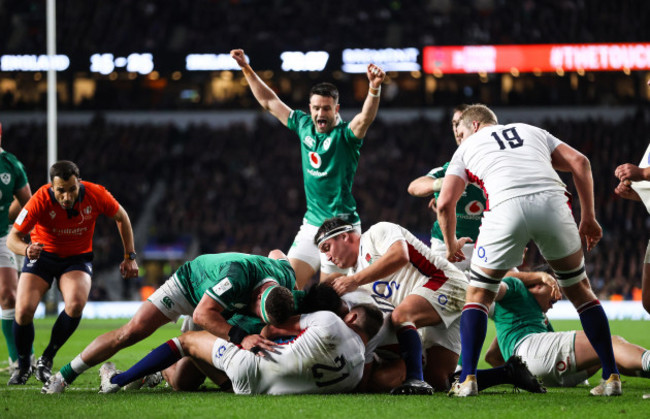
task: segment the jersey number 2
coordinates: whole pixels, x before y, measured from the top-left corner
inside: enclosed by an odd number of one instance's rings
[[[336,365],[334,366],[322,364],[314,364],[312,367],[312,372],[315,382],[318,387],[323,387],[335,384],[345,379],[349,374],[339,372],[346,366],[346,360],[342,354],[334,359]]]
[[[494,132],[491,134],[498,144],[501,150],[507,149],[504,141],[505,140],[510,148],[515,148],[523,146],[523,139],[519,135],[514,127],[508,129],[502,130],[500,133]],[[499,134],[503,135],[503,140],[500,138]]]

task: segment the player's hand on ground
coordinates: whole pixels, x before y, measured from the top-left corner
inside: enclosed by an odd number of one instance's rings
[[[629,163],[625,163],[627,164],[619,165],[615,170],[615,176],[623,183],[627,184],[629,187],[629,181],[635,181],[644,180],[644,173],[642,169],[635,165]]]
[[[253,334],[245,337],[241,342],[242,348],[250,351],[256,347],[263,350],[271,351],[276,344],[258,334]],[[264,356],[263,352],[255,351],[259,356]]]
[[[582,219],[580,223],[579,230],[579,234],[582,240],[584,246],[586,247],[587,251],[591,251],[595,247],[602,237],[602,229],[598,222],[593,217],[588,219]]]
[[[640,201],[641,199],[637,192],[632,189],[630,185],[626,185],[622,180],[616,187],[614,192],[621,197],[627,199],[633,200]]]
[[[34,242],[29,244],[26,250],[26,257],[30,260],[37,260],[40,256],[43,249],[43,244],[38,242]]]
[[[367,70],[367,76],[370,83],[370,87],[371,87],[376,89],[380,87],[384,80],[386,75],[384,71],[379,67],[374,64],[369,64]]]
[[[355,290],[358,288],[358,284],[352,277],[348,276],[340,276],[333,281],[332,286],[339,296]]]
[[[244,50],[240,49],[234,49],[230,51],[230,53],[231,57],[235,60],[240,67],[244,67],[247,63],[246,58],[244,52]]]
[[[123,278],[137,278],[139,273],[137,262],[134,260],[126,259],[121,262],[120,267],[120,272]]]

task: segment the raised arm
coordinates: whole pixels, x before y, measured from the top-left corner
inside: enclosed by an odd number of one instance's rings
[[[263,108],[268,111],[283,124],[287,127],[288,119],[292,109],[282,102],[272,89],[262,81],[247,62],[243,49],[235,49],[230,52],[231,56],[241,68],[254,96]]]
[[[426,197],[431,196],[435,192],[440,191],[442,184],[442,178],[433,178],[429,176],[422,176],[413,180],[409,185],[407,190],[410,195],[418,197]]]
[[[357,138],[364,138],[368,129],[375,118],[377,114],[380,99],[381,85],[385,78],[385,72],[380,68],[373,64],[369,64],[367,70],[367,75],[369,82],[369,90],[360,113],[355,116],[350,123],[350,128]]]
[[[581,219],[579,229],[580,235],[588,251],[594,248],[595,246],[602,237],[602,229],[596,220],[595,211],[592,174],[589,159],[584,155],[568,145],[563,143],[558,146],[551,154],[553,168],[557,170],[570,172],[572,176],[579,197],[581,209]]]
[[[121,237],[124,249],[125,258],[120,265],[120,272],[124,278],[134,278],[138,276],[138,266],[136,260],[125,257],[130,253],[135,252],[134,237],[131,223],[128,215],[122,206],[120,204],[118,211],[113,218],[116,222],[117,227]]]

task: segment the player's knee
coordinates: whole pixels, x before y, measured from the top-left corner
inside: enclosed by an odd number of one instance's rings
[[[2,290],[4,291],[0,293],[0,306],[1,308],[7,310],[12,309],[15,307],[16,299],[15,301],[16,296],[15,291],[10,289]]]
[[[75,300],[65,303],[65,311],[68,315],[68,316],[72,318],[77,318],[82,316],[83,310],[85,306],[85,301]]]
[[[391,320],[394,326],[398,327],[405,323],[412,323],[412,315],[409,311],[402,308],[398,306],[391,314]]]

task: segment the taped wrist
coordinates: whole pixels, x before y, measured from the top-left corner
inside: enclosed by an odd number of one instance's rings
[[[241,344],[242,340],[247,336],[248,336],[248,333],[237,325],[234,325],[229,331],[228,333],[230,342],[231,342],[237,345]]]

